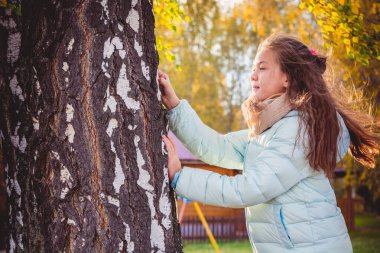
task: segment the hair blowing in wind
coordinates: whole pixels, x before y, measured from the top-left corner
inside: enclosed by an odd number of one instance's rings
[[[326,69],[326,62],[327,58],[308,48],[305,44],[294,38],[288,36],[278,35],[272,35],[263,42],[259,47],[266,47],[274,51],[282,70],[288,77],[289,85],[287,92],[292,107],[300,112],[300,123],[306,127],[306,132],[308,133],[309,151],[307,155],[310,165],[314,168],[324,170],[327,176],[331,177],[336,166],[337,146],[337,139],[340,131],[337,112],[341,115],[348,129],[350,137],[350,153],[355,159],[364,165],[370,167],[375,167],[375,155],[379,154],[380,147],[379,126],[368,114],[352,110],[335,96],[323,76]]]

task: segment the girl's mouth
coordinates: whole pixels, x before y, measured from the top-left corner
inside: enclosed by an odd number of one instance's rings
[[[252,85],[252,90],[255,91],[257,91],[260,87],[255,85],[253,87]]]

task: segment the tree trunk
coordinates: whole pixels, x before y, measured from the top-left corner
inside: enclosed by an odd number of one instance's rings
[[[174,194],[169,185],[165,156],[161,136],[165,131],[165,122],[156,78],[158,63],[158,57],[155,47],[154,22],[152,2],[148,0],[119,1],[113,0],[80,0],[63,1],[43,0],[39,1],[22,1],[22,16],[16,7],[12,12],[1,7],[0,34],[1,38],[0,55],[0,121],[6,183],[8,196],[9,236],[7,247],[8,252],[182,252],[180,232],[177,220]]]

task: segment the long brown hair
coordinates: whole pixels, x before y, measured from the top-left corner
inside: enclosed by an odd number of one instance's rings
[[[311,166],[316,169],[323,169],[327,176],[332,177],[336,166],[337,146],[337,141],[340,130],[337,112],[341,115],[348,129],[350,137],[350,153],[356,160],[365,165],[371,167],[375,167],[375,155],[379,154],[380,144],[380,139],[376,127],[377,126],[369,116],[359,112],[355,112],[343,105],[328,86],[323,76],[326,69],[326,57],[317,53],[313,50],[309,49],[306,45],[297,39],[286,35],[272,35],[265,40],[260,46],[273,50],[276,55],[282,71],[287,74],[289,86],[288,85],[287,94],[293,107],[300,112],[300,123],[305,126],[308,134],[309,146],[307,157]]]

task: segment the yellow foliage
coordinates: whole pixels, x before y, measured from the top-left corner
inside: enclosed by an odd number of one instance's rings
[[[329,32],[334,32],[335,30],[335,28],[331,26],[326,25],[322,28],[326,31]]]
[[[338,0],[338,3],[341,5],[345,5],[345,0]]]
[[[160,56],[160,58],[164,58],[172,62],[176,61],[175,60],[175,56],[171,51],[173,47],[173,44],[164,39],[166,34],[170,31],[179,32],[184,22],[190,22],[190,17],[186,16],[184,12],[180,7],[177,0],[155,0],[153,5],[155,17],[156,43],[157,50]]]
[[[378,3],[373,3],[369,0],[327,1],[327,4],[318,0],[301,0],[302,8],[306,8],[315,16],[317,23],[322,28],[322,35],[328,44],[332,45],[334,49],[341,46],[340,41],[342,41],[344,46],[347,47],[344,51],[348,57],[354,59],[359,63],[365,65],[369,64],[370,60],[378,59],[380,52],[380,42],[378,39],[379,28],[377,26],[380,21],[379,15],[376,15],[378,11]]]
[[[7,0],[0,0],[0,6],[5,7],[7,6]]]

